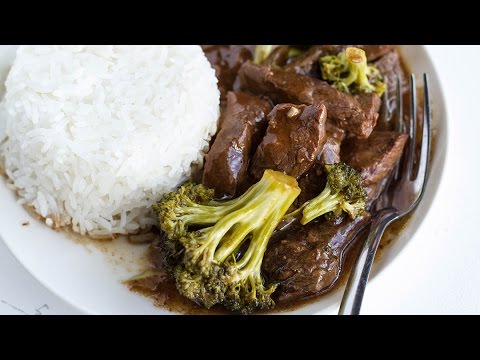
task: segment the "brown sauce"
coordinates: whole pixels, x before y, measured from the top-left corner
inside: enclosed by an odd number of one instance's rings
[[[184,314],[196,315],[229,314],[222,306],[216,306],[210,309],[205,309],[204,307],[197,305],[188,299],[184,297],[177,291],[174,279],[164,268],[161,252],[157,249],[154,242],[150,247],[148,254],[148,262],[150,269],[154,269],[156,274],[148,278],[137,281],[129,281],[125,283],[131,290],[140,294],[151,300],[155,306],[163,308],[169,311]]]

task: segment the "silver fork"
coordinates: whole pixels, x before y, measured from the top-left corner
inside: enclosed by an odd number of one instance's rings
[[[409,131],[409,142],[403,158],[391,180],[393,186],[388,186],[386,190],[394,188],[398,191],[390,191],[387,204],[382,204],[382,208],[376,213],[371,224],[369,236],[359,251],[355,264],[352,270],[344,293],[338,315],[359,315],[365,290],[373,262],[381,239],[386,228],[393,222],[403,217],[413,211],[421,201],[425,191],[428,177],[431,141],[431,115],[428,82],[428,76],[424,73],[424,107],[421,144],[419,156],[415,158],[417,131],[417,109],[416,86],[414,74],[410,76],[410,113],[408,125]],[[397,107],[396,112],[397,130],[407,129],[403,112],[402,95],[400,81],[397,81]],[[405,198],[405,194],[410,195]]]

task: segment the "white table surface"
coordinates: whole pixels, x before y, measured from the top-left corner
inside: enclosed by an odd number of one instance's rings
[[[362,310],[362,314],[480,314],[480,236],[476,228],[480,223],[480,212],[478,208],[480,201],[480,150],[474,147],[480,143],[480,115],[477,106],[480,102],[478,86],[480,82],[480,73],[475,73],[480,52],[480,46],[428,46],[443,86],[449,114],[449,147],[444,177],[433,205],[413,241],[406,247],[389,267],[380,273],[367,289]],[[82,314],[37,282],[14,258],[0,240],[0,314]],[[420,281],[412,281],[401,276],[405,268],[413,269]],[[384,301],[375,301],[375,307],[370,306],[369,298],[380,298]],[[429,258],[427,267],[424,261]]]

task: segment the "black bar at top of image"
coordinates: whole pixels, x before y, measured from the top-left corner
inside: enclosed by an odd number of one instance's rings
[[[450,4],[447,9],[438,4],[422,13],[417,6],[397,2],[392,10],[383,3],[366,1],[355,5],[344,3],[293,3],[289,7],[287,3],[261,2],[200,3],[169,2],[169,7],[164,7],[163,3],[153,7],[133,3],[133,6],[98,9],[93,10],[84,3],[61,13],[45,10],[37,16],[7,16],[11,11],[5,10],[1,23],[0,44],[78,44],[82,43],[99,44],[261,44],[381,44],[476,44],[480,38],[475,11],[469,11],[464,7]],[[29,8],[29,13],[35,12]]]

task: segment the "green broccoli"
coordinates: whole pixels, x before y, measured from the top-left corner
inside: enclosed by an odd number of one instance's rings
[[[271,53],[278,45],[257,45],[255,49],[254,59],[254,63],[257,64],[261,65],[268,57]]]
[[[268,309],[275,305],[270,295],[277,289],[275,285],[266,286],[261,271],[262,262],[270,237],[300,192],[297,182],[294,178],[272,170],[267,170],[260,181],[239,198],[227,201],[212,201],[213,192],[201,185],[187,184],[175,192],[166,195],[154,208],[159,217],[160,227],[165,233],[165,241],[164,250],[169,261],[170,268],[175,278],[178,291],[184,296],[195,302],[208,308],[216,304],[222,304],[232,311],[246,314],[258,309]]]
[[[325,56],[320,59],[321,72],[323,79],[330,83],[336,88],[342,92],[355,94],[362,93],[368,93],[375,92],[381,97],[385,90],[385,84],[382,76],[379,70],[372,65],[367,65],[367,58],[364,50],[353,47],[349,47],[335,56]]]
[[[289,49],[288,57],[290,58],[294,58],[299,56],[303,54],[305,52],[300,49],[296,47],[292,46],[290,46]]]
[[[353,219],[360,215],[365,208],[366,193],[361,183],[361,177],[353,168],[344,163],[338,163],[331,165],[324,165],[328,173],[327,179],[327,183],[322,193],[304,205],[301,223],[304,225],[321,216],[326,214],[329,216],[340,216],[344,211]]]
[[[271,55],[274,56],[274,51],[280,47],[285,48],[281,50],[286,49],[287,53],[286,54],[288,59],[284,59],[286,60],[295,58],[303,54],[303,51],[297,47],[293,46],[285,45],[257,45],[255,49],[254,59],[254,63],[259,65],[264,64]]]

